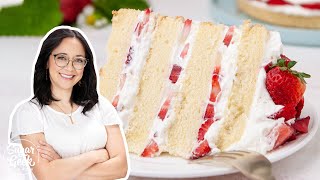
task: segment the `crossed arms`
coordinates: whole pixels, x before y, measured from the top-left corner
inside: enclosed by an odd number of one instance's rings
[[[105,149],[94,150],[73,157],[62,159],[49,144],[45,143],[45,138],[43,133],[38,133],[27,135],[21,135],[20,138],[28,141],[21,141],[23,147],[26,148],[35,145],[40,146],[39,153],[27,154],[34,160],[38,160],[33,168],[33,172],[38,180],[46,179],[44,180],[57,179],[65,180],[74,179],[114,179],[126,177],[128,167],[127,166],[127,160],[123,137],[122,137],[120,129],[118,125],[114,125],[110,126],[105,126],[108,135],[107,143]]]

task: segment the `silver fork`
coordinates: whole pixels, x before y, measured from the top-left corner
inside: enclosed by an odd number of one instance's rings
[[[189,163],[195,164],[214,165],[214,161],[216,161],[224,163],[228,165],[230,165],[237,169],[247,177],[251,179],[258,180],[275,180],[275,179],[272,175],[271,163],[270,162],[266,157],[259,153],[251,151],[229,151],[227,152],[220,152],[210,156],[206,156],[202,158],[194,160],[190,160]]]

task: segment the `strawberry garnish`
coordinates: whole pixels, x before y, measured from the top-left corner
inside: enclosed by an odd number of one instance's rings
[[[294,140],[297,139],[297,132],[294,133],[288,138],[286,142],[289,142]]]
[[[213,118],[210,118],[206,120],[201,126],[201,127],[198,132],[198,141],[200,141],[204,140],[204,137],[209,128],[214,121]]]
[[[226,46],[230,46],[229,45],[232,39],[235,27],[236,26],[230,26],[227,32],[223,41],[223,42]]]
[[[300,119],[296,120],[294,124],[291,125],[297,132],[302,133],[307,133],[308,131],[308,127],[310,119],[310,116],[307,116],[307,117]]]
[[[295,109],[296,109],[296,118],[299,118],[301,114],[301,112],[304,106],[304,98],[302,98],[297,105]]]
[[[270,0],[266,2],[268,3],[266,4],[273,5],[287,5],[291,4],[283,0]]]
[[[192,20],[188,19],[186,19],[184,23],[183,31],[181,37],[180,42],[184,42],[187,38],[190,32],[191,28]]]
[[[277,139],[275,143],[274,148],[275,149],[283,144],[293,135],[295,131],[294,130],[291,126],[285,124],[281,124],[280,126],[275,129],[277,131],[278,135]]]
[[[211,118],[215,117],[214,116],[214,108],[213,104],[208,104],[206,110],[205,114],[204,119]]]
[[[169,78],[170,79],[172,83],[176,83],[180,75],[182,68],[178,65],[174,64]]]
[[[268,73],[270,69],[271,70],[274,66],[272,62],[271,62],[270,62],[264,67],[266,72]],[[284,55],[282,54],[281,53],[280,58],[285,60],[285,65],[286,67],[291,60],[287,57]]]
[[[283,54],[282,55],[281,53],[280,58],[285,60],[285,66],[288,66],[288,63],[292,61],[292,60],[288,58],[288,57]]]
[[[159,148],[156,142],[152,139],[145,149],[144,150],[142,154],[140,155],[143,157],[154,157],[155,153],[159,151]]]
[[[193,152],[191,157],[189,158],[192,159],[197,159],[206,155],[209,153],[210,153],[211,149],[209,146],[208,142],[209,141],[205,140],[203,141],[199,144],[199,145]]]
[[[158,115],[158,116],[161,120],[165,120],[164,119],[167,113],[168,109],[169,108],[172,96],[168,96],[166,100],[162,106],[160,111]]]
[[[269,71],[270,71],[273,65],[273,63],[271,62],[267,64],[264,68],[267,74]]]
[[[187,43],[184,47],[182,52],[181,52],[180,56],[182,59],[187,55],[189,48],[189,43]]]
[[[295,61],[291,61],[287,63],[285,59],[278,59],[276,64],[272,65],[271,70],[268,71],[266,79],[266,87],[273,101],[278,105],[289,105],[287,104],[297,105],[302,98],[305,91],[305,86],[306,82],[305,82],[304,78],[309,78],[310,76],[309,74],[298,72],[291,69],[296,63]]]
[[[285,118],[285,121],[289,120],[293,118],[295,118],[296,114],[296,106],[291,104],[289,104],[285,106],[280,110],[276,113],[270,116],[269,118],[276,119],[278,119],[282,117]]]

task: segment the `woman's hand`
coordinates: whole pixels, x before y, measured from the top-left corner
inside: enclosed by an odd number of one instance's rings
[[[37,147],[37,149],[41,157],[48,160],[50,162],[57,159],[61,159],[61,157],[54,149],[51,145],[43,141],[39,141],[40,146]]]

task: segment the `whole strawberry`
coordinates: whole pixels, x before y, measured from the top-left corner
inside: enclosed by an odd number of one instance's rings
[[[63,17],[64,24],[70,24],[74,23],[78,15],[86,5],[91,3],[91,0],[60,0],[60,9],[63,14],[64,19]]]
[[[280,105],[292,105],[296,106],[303,97],[305,91],[306,85],[304,78],[308,78],[311,76],[305,73],[301,73],[291,69],[296,63],[295,61],[285,62],[289,60],[282,58],[277,60],[277,63],[271,66],[271,69],[267,72],[266,83],[266,87],[271,97],[275,104]]]

